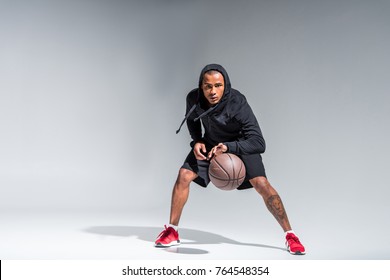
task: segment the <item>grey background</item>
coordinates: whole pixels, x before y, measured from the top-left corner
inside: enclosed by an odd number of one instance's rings
[[[142,217],[144,223],[158,227],[167,222],[171,191],[178,169],[188,151],[190,138],[185,127],[178,136],[174,133],[184,115],[186,93],[196,86],[200,70],[207,63],[223,64],[231,77],[232,85],[246,95],[261,125],[267,144],[264,160],[269,179],[281,195],[294,228],[312,251],[328,253],[308,256],[308,258],[351,258],[390,259],[390,247],[387,237],[390,229],[388,200],[390,193],[387,161],[390,155],[388,143],[389,129],[390,1],[347,1],[102,1],[0,1],[0,209],[3,222],[30,213],[39,213],[36,217],[56,213],[121,213],[128,224],[137,226],[129,217]],[[222,192],[210,186],[206,191],[194,185],[180,226],[208,230],[216,226],[252,232],[251,226],[282,238],[280,230],[254,190],[242,192]],[[34,258],[34,254],[15,253],[10,247],[3,257]]]

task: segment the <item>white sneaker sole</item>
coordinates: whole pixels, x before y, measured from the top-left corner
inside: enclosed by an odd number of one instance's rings
[[[177,241],[173,241],[167,244],[163,244],[159,243],[155,244],[155,247],[160,248],[164,248],[173,246],[177,246],[181,244],[180,241],[181,240],[175,240]]]
[[[287,250],[290,254],[295,255],[304,255],[307,253],[305,251],[303,252],[298,251],[294,252],[293,253],[287,245]]]

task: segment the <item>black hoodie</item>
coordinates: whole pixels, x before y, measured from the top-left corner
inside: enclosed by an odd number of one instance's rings
[[[196,142],[202,142],[207,143],[212,146],[222,143],[228,147],[228,152],[239,155],[263,153],[265,150],[265,142],[258,123],[255,116],[244,95],[231,87],[229,76],[226,71],[221,65],[215,64],[209,64],[203,68],[200,75],[198,88],[194,89],[188,94],[186,99],[187,103],[185,118],[180,126],[186,121],[191,136],[193,140],[191,143],[192,148]],[[203,77],[206,72],[212,70],[216,70],[222,74],[225,82],[224,93],[219,103],[211,107],[207,107],[207,101],[203,93],[202,87]],[[204,133],[202,136],[202,127],[203,123]],[[177,133],[181,130],[178,128]]]

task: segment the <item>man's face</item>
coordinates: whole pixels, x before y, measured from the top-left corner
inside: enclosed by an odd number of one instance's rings
[[[205,73],[203,79],[202,87],[204,95],[210,105],[212,106],[218,103],[221,99],[224,93],[224,79],[222,74],[218,72],[214,71],[209,73]]]

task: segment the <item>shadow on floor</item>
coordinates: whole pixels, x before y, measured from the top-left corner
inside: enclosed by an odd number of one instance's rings
[[[229,244],[243,246],[248,246],[280,250],[286,251],[285,248],[261,244],[241,242],[214,233],[198,230],[181,228],[179,229],[181,240],[181,246],[177,247],[177,246],[163,249],[169,252],[183,254],[207,254],[208,252],[204,250],[183,247],[183,245],[189,245],[224,244]],[[111,236],[128,237],[136,237],[140,240],[153,243],[157,236],[161,231],[163,229],[156,227],[128,226],[94,226],[83,230],[88,233]]]

